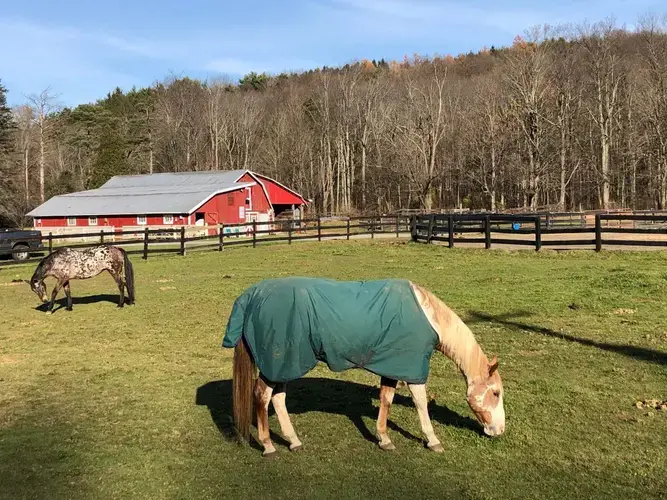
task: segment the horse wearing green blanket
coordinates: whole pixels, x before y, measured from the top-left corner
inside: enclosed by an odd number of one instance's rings
[[[250,287],[237,298],[232,309],[223,340],[223,347],[234,348],[233,385],[233,408],[235,425],[244,439],[249,439],[254,405],[257,418],[258,437],[264,448],[264,455],[272,455],[276,450],[269,436],[268,407],[272,402],[283,434],[290,443],[290,450],[299,450],[302,445],[291,423],[285,404],[287,382],[303,377],[322,361],[335,373],[358,367],[380,376],[380,407],[377,422],[377,435],[381,450],[395,450],[387,433],[387,420],[398,380],[405,381],[411,393],[429,449],[441,453],[444,449],[434,433],[427,408],[426,384],[431,356],[436,349],[454,361],[466,379],[468,404],[488,436],[498,436],[505,431],[502,383],[496,357],[489,362],[471,332],[458,316],[433,294],[407,280],[341,281],[311,278],[292,277],[264,280]]]

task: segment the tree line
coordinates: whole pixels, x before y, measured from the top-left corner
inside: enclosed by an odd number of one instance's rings
[[[0,86],[0,213],[17,224],[30,209],[56,194],[98,187],[113,175],[176,171],[250,169],[273,177],[313,200],[317,213],[389,212],[401,208],[544,209],[574,210],[618,207],[640,209],[667,207],[667,17],[645,16],[633,31],[619,27],[611,20],[579,26],[533,27],[509,46],[453,56],[422,57],[416,54],[401,61],[360,61],[342,66],[274,76],[252,73],[237,82],[170,77],[145,89],[116,90],[94,103],[59,109],[49,88],[28,98],[25,105],[7,109],[4,87]]]

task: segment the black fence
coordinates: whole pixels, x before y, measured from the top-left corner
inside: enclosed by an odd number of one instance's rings
[[[593,246],[598,252],[606,245],[667,247],[667,215],[627,214],[595,214],[593,227],[588,226],[584,221],[572,224],[553,224],[554,217],[539,215],[478,214],[430,214],[411,217],[411,237],[413,241],[434,242],[445,242],[450,249],[457,243],[473,243],[482,244],[488,249],[494,245],[509,245],[532,246],[537,252],[544,246],[566,246],[570,247]],[[608,238],[605,234],[642,235],[643,238],[622,237]],[[483,235],[474,237],[468,235]]]
[[[0,267],[17,264],[11,257],[28,253],[28,258],[22,260],[18,263],[29,263],[36,262],[59,247],[78,248],[87,248],[102,244],[112,244],[126,249],[129,254],[141,255],[144,260],[152,254],[176,253],[184,256],[191,251],[208,250],[222,251],[227,247],[260,245],[275,242],[291,244],[301,240],[320,241],[330,239],[343,239],[374,238],[378,235],[397,238],[402,234],[407,235],[410,227],[410,218],[403,216],[366,216],[362,217],[321,217],[309,219],[288,219],[269,222],[251,222],[235,224],[222,224],[215,226],[187,226],[154,229],[150,228],[109,232],[103,231],[62,234],[42,233],[41,237],[20,239],[21,243],[40,243],[42,248],[26,252],[25,248],[8,250],[0,261]]]

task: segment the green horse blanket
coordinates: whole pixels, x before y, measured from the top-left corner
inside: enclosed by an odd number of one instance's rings
[[[222,343],[223,347],[233,348],[244,338],[261,373],[270,381],[283,382],[298,379],[314,368],[319,360],[326,363],[331,371],[339,372],[352,368],[361,368],[381,376],[416,384],[425,383],[428,376],[430,358],[439,339],[422,310],[408,281],[397,279],[366,281],[340,281],[301,277],[262,280],[251,286],[238,297],[233,306]]]

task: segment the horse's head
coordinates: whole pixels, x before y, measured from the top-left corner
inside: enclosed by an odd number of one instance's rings
[[[498,359],[494,356],[492,360],[488,362],[481,378],[476,378],[469,383],[467,393],[467,401],[479,422],[483,425],[485,434],[489,436],[499,436],[505,432],[505,413],[503,403],[503,398],[504,394],[502,381],[498,371]]]
[[[43,280],[35,279],[30,280],[32,281],[26,281],[30,286],[31,290],[36,294],[43,303],[47,301],[47,297],[46,288],[45,284]]]

